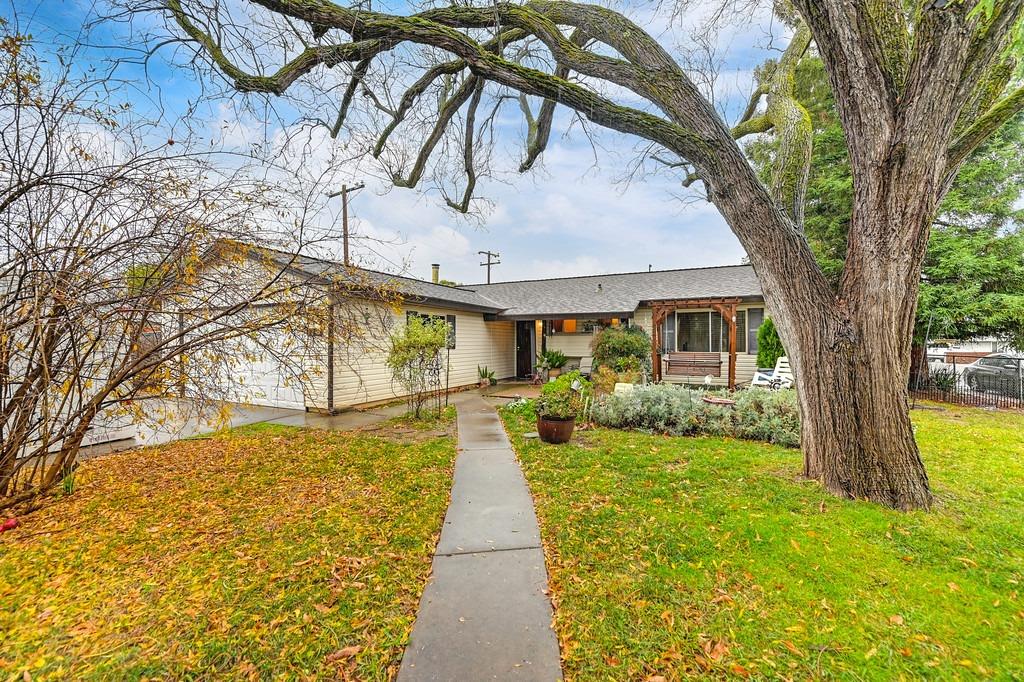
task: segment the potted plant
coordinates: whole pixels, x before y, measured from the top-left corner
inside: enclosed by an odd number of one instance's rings
[[[578,371],[573,371],[545,385],[540,396],[535,403],[538,435],[543,442],[554,444],[566,443],[571,439],[575,422],[582,409],[585,396],[589,393],[590,383],[581,376]]]
[[[478,366],[478,375],[479,379],[478,384],[480,388],[486,388],[497,384],[495,377],[495,374],[493,370],[489,370],[487,366]]]
[[[563,367],[567,364],[568,358],[564,353],[558,350],[546,350],[539,357],[538,367],[544,366],[547,369],[549,378],[555,378],[560,375]]]

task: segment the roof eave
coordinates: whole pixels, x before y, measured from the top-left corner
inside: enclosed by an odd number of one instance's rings
[[[699,302],[708,301],[720,302],[724,301],[744,303],[763,302],[764,298],[763,294],[748,294],[746,295],[724,296],[677,297],[657,299],[649,299],[640,301],[639,307],[649,307],[653,305],[679,301]]]
[[[570,311],[554,313],[547,312],[545,313],[518,312],[512,313],[502,313],[498,315],[498,319],[509,320],[540,320],[563,319],[588,319],[592,318],[596,319],[609,318],[632,318],[636,310],[629,310],[627,311]]]

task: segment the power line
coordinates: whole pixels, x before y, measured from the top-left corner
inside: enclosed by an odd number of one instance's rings
[[[491,266],[500,264],[500,260],[497,260],[501,254],[488,251],[479,251],[478,254],[486,257],[486,263],[480,263],[481,267],[487,267],[487,284],[491,283]]]
[[[350,266],[349,249],[348,205],[348,193],[362,189],[366,185],[362,182],[352,186],[343,184],[340,191],[326,194],[330,198],[341,196],[342,198],[343,245],[343,262],[345,266]]]

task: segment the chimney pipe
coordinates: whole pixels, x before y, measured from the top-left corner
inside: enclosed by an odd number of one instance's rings
[[[440,264],[436,263],[431,264],[432,276],[432,282],[436,284],[439,283],[439,272]]]

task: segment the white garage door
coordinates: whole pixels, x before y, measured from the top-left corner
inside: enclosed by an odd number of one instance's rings
[[[296,409],[301,409],[305,407],[304,393],[301,381],[294,377],[292,372],[284,367],[277,358],[264,356],[239,369],[236,376],[237,385],[234,389],[237,401],[256,405]]]
[[[232,363],[229,395],[236,402],[265,406],[294,409],[304,409],[305,403],[303,381],[295,375],[303,365],[301,353],[294,348],[295,344],[286,342],[285,332],[281,332],[280,341],[274,343],[274,353],[253,343],[245,342],[245,352],[238,353],[237,347],[235,357],[244,356]]]

